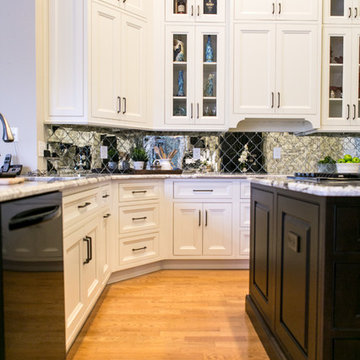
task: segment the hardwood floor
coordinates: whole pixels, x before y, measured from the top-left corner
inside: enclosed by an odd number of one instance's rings
[[[188,271],[168,270],[154,273],[108,286],[102,296],[68,355],[67,360],[216,360],[265,360],[269,359],[245,312],[245,296],[248,292],[249,271],[233,270],[214,270]]]

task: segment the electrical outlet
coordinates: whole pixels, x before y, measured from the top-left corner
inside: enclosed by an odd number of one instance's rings
[[[19,129],[16,127],[11,127],[11,130],[14,138],[14,142],[18,142],[19,140]]]
[[[108,147],[106,146],[100,146],[100,158],[103,159],[108,159]]]
[[[281,159],[281,154],[282,148],[280,147],[275,147],[273,150],[273,158],[276,159]]]
[[[41,141],[39,141],[38,144],[38,151],[39,155],[38,156],[40,157],[44,157],[44,151],[47,149],[46,144],[45,142]]]
[[[201,155],[200,148],[193,148],[193,159],[195,160],[199,160],[201,159]]]

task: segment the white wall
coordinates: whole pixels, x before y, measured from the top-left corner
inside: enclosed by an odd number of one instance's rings
[[[1,163],[6,152],[14,155],[13,163],[20,163],[30,170],[38,168],[37,159],[37,108],[36,67],[35,0],[0,0],[0,112],[4,114],[11,126],[19,128],[19,142],[7,144],[0,140]],[[0,134],[2,138],[2,128]]]

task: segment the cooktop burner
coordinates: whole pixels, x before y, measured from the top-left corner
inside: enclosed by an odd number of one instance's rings
[[[355,181],[360,181],[360,173],[305,173],[297,172],[292,176],[288,176],[288,178],[300,181],[308,182],[321,183],[335,183],[342,184]]]

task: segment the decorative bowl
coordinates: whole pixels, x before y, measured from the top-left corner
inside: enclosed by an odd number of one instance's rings
[[[340,173],[359,173],[360,171],[360,163],[338,163],[336,164],[337,172]]]

